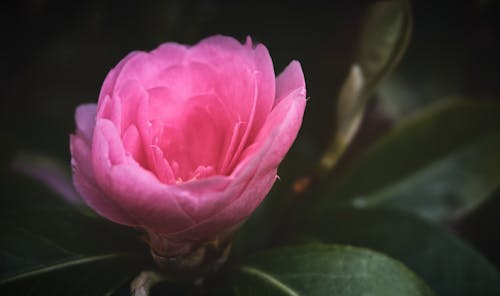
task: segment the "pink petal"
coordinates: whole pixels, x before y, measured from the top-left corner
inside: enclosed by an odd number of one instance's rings
[[[276,99],[274,105],[276,105],[293,91],[299,88],[305,88],[305,82],[303,73],[301,67],[300,63],[297,61],[292,61],[283,71],[276,79]]]
[[[124,149],[130,154],[133,159],[137,161],[140,165],[145,166],[145,159],[142,142],[139,136],[139,133],[135,125],[131,124],[127,129],[123,135],[122,138]]]
[[[282,160],[294,141],[301,125],[306,102],[306,88],[300,87],[289,94],[274,107],[264,126],[260,131],[253,145],[247,148],[241,159],[238,167],[236,171],[243,169],[248,165],[245,160],[255,158],[254,154],[268,147],[273,152],[269,152],[265,158],[266,165],[272,167],[277,167]]]
[[[159,133],[152,133],[158,135],[158,143],[151,139],[153,145],[158,145],[170,163],[178,162],[179,170],[176,174],[176,179],[189,180],[197,175],[196,171],[199,166],[203,166],[215,168],[220,168],[231,144],[232,130],[228,129],[232,124],[232,120],[225,107],[216,96],[209,94],[194,96],[183,100],[179,100],[171,96],[169,89],[163,88],[150,89],[149,108],[150,118],[157,118],[164,129]],[[154,127],[154,121],[149,129]]]
[[[155,174],[161,182],[166,183],[176,182],[175,181],[175,176],[173,171],[170,165],[166,159],[164,157],[162,150],[157,146],[152,145],[154,146],[151,146],[154,163],[155,164],[154,171]]]
[[[101,215],[111,220],[121,224],[130,225],[136,225],[136,222],[121,208],[117,205],[111,202],[109,198],[101,191],[95,181],[90,156],[90,148],[88,145],[87,141],[78,135],[70,135],[70,146],[72,157],[73,179],[75,187],[88,205]]]
[[[157,77],[161,71],[175,65],[182,64],[187,51],[187,47],[173,43],[166,43],[149,53],[140,51],[134,52],[134,55],[131,55],[123,65],[116,77],[116,81],[114,85],[114,91],[118,90],[129,80],[136,80],[146,89],[162,86],[165,85],[157,79]]]
[[[110,169],[106,188],[106,192],[112,199],[115,204],[127,209],[128,213],[136,219],[145,229],[160,233],[166,234],[181,230],[190,227],[193,223],[193,219],[177,204],[177,200],[187,194],[175,186],[170,186],[160,183],[156,177],[136,164],[130,163],[114,166]]]
[[[266,47],[262,44],[258,44],[253,51],[255,63],[258,88],[258,104],[256,112],[258,114],[262,114],[265,116],[256,116],[253,131],[250,136],[252,140],[263,124],[266,118],[273,106],[273,100],[275,93],[275,76],[273,64],[269,53]]]
[[[188,99],[190,97],[203,94],[214,94],[214,89],[216,74],[214,70],[215,65],[209,65],[195,61],[187,61],[182,64],[173,65],[165,68],[161,71],[155,79],[157,81],[154,83],[162,87],[168,87],[171,93],[175,99],[180,101]]]
[[[189,52],[189,59],[195,61],[209,65],[216,65],[216,92],[228,109],[233,111],[239,121],[247,123],[249,132],[248,139],[252,139],[263,124],[273,105],[275,90],[275,76],[272,61],[266,48],[262,45],[258,45],[254,48],[243,45],[233,38],[222,36],[214,36],[206,39],[191,48]]]
[[[175,233],[169,234],[179,239],[191,240],[210,239],[223,232],[226,231],[244,221],[258,206],[270,190],[276,179],[276,170],[272,170],[263,175],[257,175],[243,186],[233,188],[241,190],[241,194],[230,203],[217,209],[215,214],[204,220],[200,221],[192,227]],[[201,202],[197,207],[201,209],[207,205]]]
[[[114,92],[116,81],[118,76],[121,72],[123,68],[129,61],[130,60],[140,53],[141,52],[135,51],[130,53],[117,64],[107,75],[103,83],[99,96],[99,102],[98,107],[100,110],[101,106],[101,100],[105,98],[103,97],[110,96]]]
[[[154,56],[153,62],[160,64],[162,69],[164,69],[176,64],[182,64],[186,56],[188,48],[187,46],[175,43],[169,42],[171,43],[166,43],[161,45],[157,48],[150,52],[152,56]]]
[[[132,80],[135,80],[145,89],[158,86],[155,82],[157,82],[155,78],[158,74],[163,69],[162,65],[155,62],[155,57],[154,57],[148,53],[140,51],[136,51],[123,65],[121,71],[117,74],[116,79],[114,86],[113,92],[117,92],[128,83]]]
[[[92,103],[93,104],[83,104],[78,106],[75,113],[75,117],[77,132],[81,134],[84,139],[89,142],[91,141],[95,124],[96,115],[96,111],[97,105]]]
[[[146,90],[141,86],[137,80],[130,80],[123,83],[122,87],[113,95],[113,100],[120,101],[120,121],[114,121],[116,126],[119,126],[121,131],[125,131],[131,124],[135,124],[137,119],[137,112],[139,105],[143,99],[147,98],[148,94]]]
[[[141,226],[147,229],[152,229],[166,233],[188,227],[192,224],[192,220],[178,205],[176,201],[177,196],[185,194],[176,190],[176,186],[167,186],[161,183],[155,175],[141,167],[136,162],[126,158],[125,151],[115,127],[109,120],[99,119],[96,124],[94,139],[92,147],[92,163],[97,185],[101,188],[111,204],[126,210],[128,215]],[[166,223],[166,216],[169,223]]]
[[[112,166],[124,162],[126,153],[119,135],[115,127],[112,122],[106,119],[98,119],[95,126],[93,141],[91,148],[91,156],[89,159],[93,169],[93,174],[99,187],[104,190],[108,187],[109,171]]]

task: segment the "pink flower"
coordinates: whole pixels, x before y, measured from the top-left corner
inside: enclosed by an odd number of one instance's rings
[[[130,53],[108,74],[101,89],[98,104],[87,104],[79,106],[76,111],[76,132],[70,139],[74,184],[88,205],[101,215],[117,223],[137,227],[149,233],[152,241],[160,239],[170,242],[169,247],[159,251],[168,256],[186,253],[194,243],[210,239],[236,226],[251,214],[270,190],[277,177],[277,168],[292,144],[300,127],[305,106],[305,82],[299,61],[292,61],[279,77],[275,77],[272,61],[265,46],[258,44],[254,46],[249,38],[244,46],[231,37],[212,36],[190,47],[174,43],[165,43],[149,53],[138,51]]]

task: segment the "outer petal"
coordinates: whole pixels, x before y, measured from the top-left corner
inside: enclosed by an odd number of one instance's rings
[[[96,121],[96,104],[85,104],[78,107],[75,114],[75,119],[77,127],[77,131],[75,135],[70,135],[70,149],[72,157],[71,164],[72,162],[73,180],[76,189],[80,194],[88,205],[95,210],[101,215],[118,223],[129,225],[136,225],[136,222],[123,209],[109,201],[109,198],[105,195],[96,182],[92,163],[91,150],[92,139]]]
[[[283,90],[287,89],[285,97],[280,99],[273,109],[252,145],[248,147],[240,159],[239,164],[235,171],[236,173],[248,166],[248,162],[257,154],[269,146],[273,153],[267,155],[264,161],[268,165],[276,168],[282,160],[294,141],[301,125],[306,101],[306,91],[302,73],[299,62],[292,62],[278,78],[277,83],[277,89]],[[293,77],[288,75],[292,73],[297,77],[302,77],[302,79],[298,79],[293,83],[285,78]],[[281,91],[278,95],[284,94]],[[294,85],[294,89],[289,88]]]
[[[121,81],[134,80],[140,79],[141,82],[147,82],[144,86],[150,85],[154,80],[154,76],[157,72],[183,60],[187,50],[186,46],[175,43],[166,43],[149,53],[139,51],[135,51],[130,53],[117,64],[108,74],[105,79],[99,95],[99,101],[100,101],[109,94],[110,97],[116,88],[117,84],[120,85]],[[156,87],[154,85],[145,88]]]
[[[182,63],[185,57],[188,48],[184,45],[179,44],[175,43],[164,43],[150,53],[155,57],[155,62],[162,64],[162,68],[166,68],[172,65]]]
[[[121,72],[123,67],[129,62],[129,60],[133,58],[141,52],[138,51],[133,51],[124,58],[112,69],[110,71],[107,75],[100,90],[98,107],[101,108],[101,101],[107,96],[111,96],[114,90],[116,82],[118,76]]]
[[[299,88],[305,88],[305,82],[303,73],[299,62],[294,60],[290,63],[276,79],[276,92],[275,101],[274,105],[276,105],[293,91]]]
[[[78,106],[75,113],[75,117],[77,132],[80,136],[88,142],[91,141],[95,124],[96,115],[96,111],[97,105],[92,103],[90,104],[83,104]]]
[[[87,140],[82,135],[78,134],[70,136],[70,147],[72,158],[73,181],[76,189],[80,194],[88,205],[101,215],[115,222],[127,225],[136,225],[135,221],[123,210],[119,207],[109,202],[108,197],[103,193],[95,182],[94,175],[91,163],[90,148]]]

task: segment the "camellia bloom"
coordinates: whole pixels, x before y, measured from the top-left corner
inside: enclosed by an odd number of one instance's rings
[[[150,245],[155,252],[164,257],[185,255],[198,243],[209,240],[234,228],[251,214],[270,190],[277,177],[277,168],[292,144],[300,127],[306,102],[305,82],[299,62],[293,60],[279,76],[275,77],[272,61],[266,48],[262,44],[253,45],[249,37],[244,45],[230,37],[212,36],[191,47],[168,42],[149,52],[132,52],[110,71],[103,84],[97,104],[80,105],[76,111],[76,132],[70,138],[74,184],[88,205],[101,215],[117,223],[137,227],[147,232]]]

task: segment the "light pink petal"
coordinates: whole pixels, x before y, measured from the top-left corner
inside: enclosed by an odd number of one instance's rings
[[[275,76],[273,64],[269,53],[266,47],[259,43],[255,48],[253,53],[255,63],[258,88],[258,103],[256,113],[263,116],[256,116],[253,130],[250,136],[250,140],[254,138],[256,134],[262,126],[267,116],[270,112],[273,106],[275,91]]]
[[[242,122],[237,122],[233,124],[232,129],[231,136],[226,138],[224,146],[225,147],[222,154],[220,166],[218,168],[219,173],[222,175],[229,175],[232,171],[233,167],[231,166],[234,161],[236,152],[241,143],[239,141],[243,138],[245,130],[246,125]]]
[[[97,105],[92,103],[93,104],[83,104],[78,106],[75,113],[75,117],[77,132],[81,134],[84,139],[89,142],[91,141],[95,124],[96,115],[96,111]]]
[[[116,97],[112,97],[112,98],[109,102],[109,112],[110,110],[109,117],[105,118],[108,119],[112,122],[113,122],[115,127],[116,128],[118,133],[121,134],[122,132],[122,124],[121,126],[122,118],[122,107],[121,100],[117,99]]]
[[[215,69],[218,68],[218,65],[209,65],[195,61],[187,61],[182,64],[178,64],[163,68],[156,78],[157,84],[163,87],[168,87],[174,99],[182,101],[194,96],[208,94],[214,94],[216,81],[216,73]]]
[[[208,48],[212,48],[214,54],[221,54],[221,55],[237,53],[241,50],[243,46],[239,41],[232,37],[221,35],[216,35],[205,38],[192,47]],[[227,51],[220,52],[217,50],[222,48]]]
[[[162,127],[159,132],[150,132],[158,137],[151,138],[150,143],[158,146],[171,164],[178,163],[180,168],[176,172],[176,178],[185,181],[202,176],[197,167],[206,166],[205,173],[211,171],[215,173],[214,169],[219,168],[222,164],[229,148],[233,130],[227,128],[232,125],[231,116],[218,98],[212,94],[206,94],[193,96],[183,100],[179,100],[171,94],[168,88],[149,89],[149,104],[148,108],[149,116],[152,120],[150,127],[142,126],[146,134],[155,127],[156,119]]]
[[[123,87],[131,80],[135,80],[145,89],[158,86],[155,78],[159,72],[163,70],[163,66],[160,64],[155,62],[155,57],[148,53],[140,51],[136,51],[134,55],[130,57],[121,69],[121,71],[117,75],[116,80],[114,87],[113,92],[117,92]]]
[[[131,157],[141,165],[145,167],[145,159],[142,142],[139,135],[137,128],[134,124],[130,124],[122,137],[123,144],[125,149],[127,153],[129,153]]]
[[[127,209],[129,214],[139,221],[143,228],[159,233],[167,234],[188,228],[193,224],[193,219],[177,204],[177,199],[182,197],[187,194],[175,186],[170,186],[160,183],[156,177],[136,164],[132,163],[114,166],[110,169],[106,191],[115,203]]]
[[[154,164],[155,166],[153,171],[160,181],[164,183],[170,183],[175,181],[175,176],[173,170],[170,165],[168,161],[164,158],[163,151],[157,146],[152,145],[154,146],[151,146]]]
[[[187,193],[177,198],[177,202],[185,211],[189,215],[193,218],[194,222],[191,226],[201,223],[213,216],[219,211],[227,206],[241,195],[249,180],[243,179],[236,179],[229,177],[216,176],[184,183],[177,185]]]
[[[173,43],[165,43],[150,53],[139,51],[135,52],[133,56],[129,57],[116,76],[116,81],[114,85],[114,90],[117,91],[129,80],[137,80],[141,86],[147,89],[165,85],[156,77],[165,69],[175,65],[182,64],[187,51],[187,47]]]
[[[169,124],[163,135],[161,147],[169,160],[175,160],[179,163],[181,172],[179,176],[185,181],[197,176],[192,173],[200,166],[205,166],[215,168],[221,163],[224,156],[224,151],[229,143],[232,131],[227,129],[231,124],[229,117],[222,106],[218,103],[216,96],[210,95],[200,95],[195,97],[191,97],[180,111],[182,115],[175,121]]]
[[[235,171],[237,174],[239,170],[246,170],[247,161],[253,161],[254,155],[263,149],[267,146],[271,151],[266,155],[265,160],[266,165],[272,167],[277,167],[287,153],[294,141],[301,125],[306,102],[306,92],[305,88],[301,87],[292,92],[275,106],[262,129],[260,131],[253,145],[249,146],[243,155],[238,166]]]
[[[113,100],[120,101],[120,121],[114,121],[116,126],[120,128],[121,131],[125,131],[131,124],[135,124],[137,119],[137,112],[139,105],[143,99],[148,97],[147,91],[141,86],[137,80],[130,80],[123,83],[122,87],[113,95]]]
[[[243,45],[233,38],[222,36],[213,36],[201,41],[189,50],[189,59],[210,65],[216,65],[216,92],[229,110],[232,110],[239,121],[247,123],[249,132],[248,139],[252,139],[263,124],[272,107],[274,101],[275,87],[274,71],[272,61],[266,48],[260,44],[253,48],[251,44]]]
[[[157,48],[150,52],[153,57],[154,57],[153,62],[160,64],[162,69],[164,69],[176,64],[182,64],[186,56],[188,48],[187,46],[176,43],[169,42],[171,43],[166,43],[161,45]]]
[[[97,185],[107,193],[106,190],[109,185],[109,172],[112,166],[124,162],[126,157],[126,153],[120,138],[113,123],[106,119],[97,119],[91,150],[91,156],[89,157],[90,163],[92,167],[93,175],[96,181]]]
[[[112,110],[112,104],[111,97],[108,95],[106,95],[106,96],[99,100],[99,103],[97,108],[97,112],[96,119],[99,118],[104,118],[109,119],[111,118]]]
[[[305,88],[305,82],[303,73],[301,67],[300,63],[297,61],[292,61],[283,71],[276,79],[276,98],[275,105],[276,105],[293,91],[299,88]]]
[[[270,170],[267,174],[259,175],[265,171],[260,171],[244,186],[236,188],[241,190],[241,194],[225,207],[219,207],[214,215],[205,220],[201,221],[192,227],[179,232],[170,234],[179,239],[192,240],[213,238],[217,235],[234,227],[248,218],[261,202],[270,190],[276,179],[276,170]],[[199,208],[206,206],[206,204],[200,204]]]
[[[129,61],[130,60],[140,53],[139,51],[135,51],[130,53],[117,64],[107,75],[103,83],[99,96],[99,101],[98,106],[100,110],[101,106],[101,100],[102,100],[107,96],[111,96],[114,91],[115,86],[116,82],[118,76],[122,70],[122,69]]]
[[[132,226],[137,224],[122,208],[111,202],[107,196],[101,191],[95,182],[90,153],[90,149],[86,140],[78,135],[71,135],[70,140],[70,146],[72,157],[73,179],[75,187],[87,204],[93,209],[101,215],[109,219],[118,223]]]
[[[110,121],[106,119],[99,119],[96,121],[96,125],[94,133],[94,139],[92,147],[92,156],[101,155],[98,157],[104,157],[106,162],[108,162],[112,165],[123,163],[126,155],[121,138],[115,125]],[[94,168],[96,168],[96,159],[94,159]]]
[[[148,112],[147,117],[151,120],[157,120],[166,123],[175,122],[177,118],[181,116],[182,110],[184,104],[184,100],[179,99],[174,92],[173,93],[169,87],[155,87],[147,90],[148,98],[147,102],[148,106]]]

